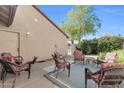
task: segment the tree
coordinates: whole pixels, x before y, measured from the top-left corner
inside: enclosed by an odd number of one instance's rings
[[[94,8],[90,6],[76,6],[67,14],[67,18],[61,25],[62,29],[67,32],[68,35],[72,41],[77,40],[78,40],[80,44],[80,42],[83,36],[84,36],[88,35],[92,33],[93,34],[95,34],[97,30],[101,27],[101,24],[99,18],[95,15],[94,10]]]

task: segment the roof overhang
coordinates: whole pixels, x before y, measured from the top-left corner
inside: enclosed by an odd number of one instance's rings
[[[17,6],[18,5],[0,5],[0,21],[4,23],[6,26],[10,26],[13,22],[14,17],[16,12]]]

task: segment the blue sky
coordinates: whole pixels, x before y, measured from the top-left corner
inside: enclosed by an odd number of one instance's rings
[[[101,29],[99,29],[95,36],[90,35],[86,37],[89,38],[98,37],[108,34],[116,35],[121,34],[123,37],[124,35],[124,6],[114,5],[116,6],[111,5],[107,6],[107,5],[102,6],[104,5],[99,5],[95,6],[92,6],[95,8],[95,12],[97,16],[98,16],[101,21],[102,25]],[[65,20],[67,13],[75,6],[67,5],[56,5],[58,6],[53,5],[49,6],[51,5],[45,6],[47,5],[42,5],[40,6],[39,6],[42,11],[55,23],[58,25],[59,25]]]

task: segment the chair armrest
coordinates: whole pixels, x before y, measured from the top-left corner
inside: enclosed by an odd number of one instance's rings
[[[29,61],[20,65],[13,63],[9,62],[9,64],[19,67],[20,67],[24,66],[28,64],[28,65],[32,64],[32,61]]]
[[[66,57],[61,55],[59,58],[59,59],[64,60],[66,60]]]
[[[97,59],[97,64],[106,63],[102,60],[101,60]]]
[[[93,73],[90,69],[86,68],[85,69],[86,73],[90,75],[94,74]]]
[[[24,61],[22,60],[24,60],[22,56],[18,56],[14,57],[17,61],[22,62]]]
[[[65,63],[68,63],[70,66],[70,62],[66,61]]]
[[[28,62],[22,64],[22,65],[31,64],[32,64],[32,61],[28,61]]]
[[[124,69],[124,67],[108,67],[110,68],[106,68],[102,69],[102,71],[106,71],[116,69]]]
[[[99,74],[100,74],[106,69],[101,69],[93,73],[90,69],[86,68],[85,69],[85,70],[88,76]]]
[[[17,67],[21,67],[21,65],[18,65],[18,64],[7,61],[3,61],[9,64]]]
[[[20,64],[20,65],[13,63],[9,62],[9,64],[17,67],[21,67],[26,65],[30,63],[28,63]]]
[[[15,60],[18,65],[22,64],[23,62],[23,57],[21,56],[18,56],[14,57]]]
[[[21,56],[16,56],[13,58],[19,58],[23,60],[23,57]]]
[[[23,64],[23,65],[26,64],[34,64],[38,58],[39,57],[35,57],[35,55],[32,61],[29,61]]]

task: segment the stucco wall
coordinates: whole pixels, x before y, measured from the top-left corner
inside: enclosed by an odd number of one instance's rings
[[[51,58],[51,54],[53,53],[55,49],[54,45],[56,44],[58,47],[58,51],[62,53],[64,56],[67,52],[67,38],[54,26],[35,9],[34,7],[30,6],[18,6],[14,20],[13,24],[9,27],[7,27],[0,25],[0,30],[14,31],[22,33],[21,34],[21,44],[20,49],[21,54],[24,58],[26,61],[31,60],[33,56],[38,56],[40,61],[46,59]],[[26,35],[27,32],[31,33],[28,35]]]

